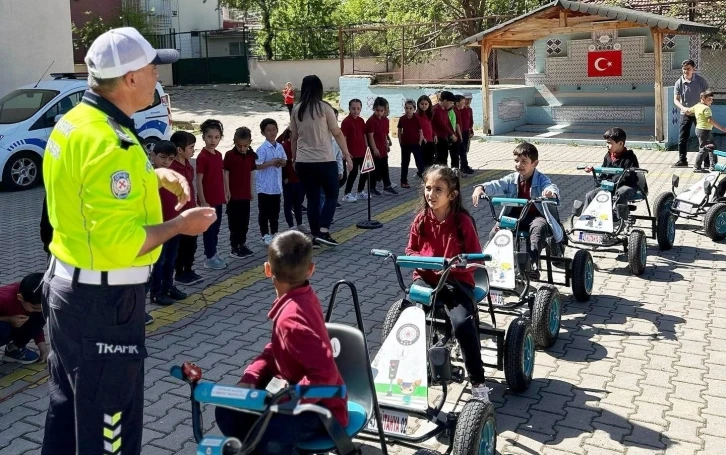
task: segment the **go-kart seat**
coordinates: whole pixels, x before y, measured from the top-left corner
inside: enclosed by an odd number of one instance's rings
[[[373,409],[373,394],[374,386],[370,380],[370,367],[367,356],[363,335],[359,329],[347,325],[334,323],[326,323],[330,339],[336,346],[339,342],[340,349],[335,360],[345,384],[348,395],[348,403],[349,423],[344,430],[352,438],[363,429],[374,414]],[[336,448],[332,439],[326,436],[299,445],[298,448],[303,451],[315,453],[332,451]]]
[[[635,202],[644,201],[648,193],[648,188],[645,173],[643,172],[636,172],[637,180],[637,186],[635,195],[631,198],[627,199],[630,201]]]

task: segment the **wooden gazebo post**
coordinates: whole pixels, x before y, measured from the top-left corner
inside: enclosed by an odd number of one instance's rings
[[[484,135],[491,135],[491,127],[489,113],[489,80],[488,69],[489,55],[491,48],[488,40],[483,39],[481,43],[481,55],[480,59],[481,63],[482,83],[482,99],[483,121],[483,127]]]
[[[663,111],[663,75],[662,56],[663,32],[656,28],[651,28],[651,32],[654,44],[654,74],[655,110],[655,137],[656,141],[664,141]]]

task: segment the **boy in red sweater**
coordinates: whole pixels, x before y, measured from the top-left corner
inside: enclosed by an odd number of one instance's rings
[[[251,149],[251,131],[245,127],[240,127],[235,132],[233,140],[234,148],[228,151],[224,157],[224,178],[225,196],[227,200],[227,213],[231,248],[230,257],[235,258],[245,258],[254,254],[246,245],[250,216],[250,208],[252,197],[252,172],[256,170],[257,154]]]
[[[424,141],[423,133],[421,123],[419,117],[415,115],[416,109],[416,103],[410,99],[405,101],[405,114],[399,118],[398,125],[398,137],[401,150],[401,188],[410,188],[408,181],[408,169],[411,156],[413,154],[417,170],[416,175],[421,180],[425,167],[422,156],[421,145]]]
[[[298,231],[288,231],[274,237],[268,249],[268,260],[264,265],[265,275],[272,279],[277,297],[268,314],[273,323],[271,341],[257,358],[246,369],[238,385],[240,387],[264,389],[274,376],[291,384],[310,385],[343,385],[343,380],[336,366],[320,303],[308,280],[314,270],[312,259],[313,246],[310,239]],[[303,414],[296,416],[274,414],[257,448],[257,453],[296,454],[295,447],[301,442],[327,434],[321,421],[316,416]],[[260,416],[218,407],[215,411],[217,424],[224,435],[243,439]],[[329,409],[342,427],[348,425],[347,398],[320,399],[319,404]]]
[[[452,92],[446,91],[442,91],[439,96],[439,103],[433,107],[432,129],[437,139],[436,146],[436,154],[435,163],[446,165],[448,156],[451,156],[451,167],[456,168],[459,164],[457,142],[455,113],[452,109],[456,100],[455,96]]]
[[[398,192],[392,187],[389,174],[388,161],[388,154],[390,146],[389,142],[390,140],[389,136],[390,127],[386,112],[388,104],[386,99],[378,96],[374,101],[373,107],[374,113],[366,123],[366,133],[368,145],[371,149],[375,166],[374,176],[371,185],[371,193],[380,196],[381,194],[376,188],[376,181],[383,181],[384,187],[384,192],[395,195]]]
[[[175,301],[185,299],[188,295],[176,288],[173,284],[174,269],[179,245],[179,236],[175,236],[163,244],[161,255],[153,268],[149,288],[151,303],[165,306],[172,305]],[[150,152],[151,157],[154,168],[169,168],[177,155],[177,147],[172,141],[159,141]],[[181,213],[176,210],[178,199],[175,195],[164,188],[159,188],[163,217],[165,222],[175,218]]]
[[[365,121],[359,116],[362,109],[362,102],[358,99],[351,99],[349,103],[349,114],[342,122],[341,129],[346,139],[347,145],[353,161],[353,167],[348,177],[345,188],[343,201],[353,203],[360,199],[365,201],[369,196],[365,189],[369,173],[361,174],[356,193],[351,192],[357,176],[363,164],[367,148],[366,133],[365,134],[366,125]]]
[[[43,273],[33,273],[23,278],[20,282],[0,287],[0,346],[6,345],[5,352],[2,360],[24,364],[30,364],[39,361],[46,362],[49,352],[49,347],[45,341],[44,330],[45,320],[41,311],[41,302]],[[41,354],[39,354],[25,347],[32,337]]]
[[[182,208],[181,212],[196,207],[196,198],[194,185],[195,177],[195,170],[191,162],[193,156],[195,151],[196,137],[192,134],[186,131],[177,131],[169,138],[177,147],[177,156],[168,168],[175,171],[185,177],[190,189],[190,201]],[[176,262],[175,267],[176,271],[175,278],[175,283],[186,285],[192,285],[203,281],[203,277],[194,272],[193,268],[194,260],[197,249],[198,237],[194,236],[180,235]]]

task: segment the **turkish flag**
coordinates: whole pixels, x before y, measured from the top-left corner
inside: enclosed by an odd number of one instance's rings
[[[622,51],[618,50],[607,51],[602,51],[588,52],[588,77],[599,77],[622,76]]]

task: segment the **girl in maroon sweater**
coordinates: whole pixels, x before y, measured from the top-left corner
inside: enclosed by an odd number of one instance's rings
[[[406,250],[406,255],[450,258],[463,253],[481,253],[482,250],[472,218],[463,206],[458,171],[442,165],[434,165],[426,170],[423,180],[424,192],[422,207],[411,225],[409,241]],[[437,297],[437,301],[443,302],[455,336],[461,347],[466,367],[470,377],[473,398],[487,400],[489,390],[486,386],[477,325],[475,316],[476,305],[473,300],[474,280],[473,269],[453,269],[448,276],[446,284]],[[437,287],[441,272],[417,270],[413,273],[414,284],[429,287]]]

